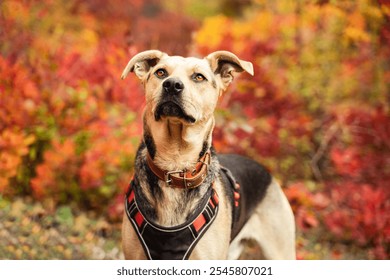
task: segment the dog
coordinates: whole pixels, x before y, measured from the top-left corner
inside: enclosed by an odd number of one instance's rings
[[[261,164],[245,157],[231,154],[225,155],[218,155],[212,145],[212,134],[215,123],[213,114],[219,98],[233,80],[235,73],[246,72],[253,75],[253,64],[240,59],[233,53],[226,51],[216,51],[203,58],[172,56],[158,50],[149,50],[137,54],[129,61],[122,74],[122,80],[132,71],[139,78],[144,88],[146,101],[143,116],[143,139],[137,151],[134,168],[134,176],[126,195],[122,231],[122,245],[125,259],[238,259],[243,251],[246,240],[253,240],[258,244],[263,259],[295,259],[295,223],[291,207],[280,186]]]

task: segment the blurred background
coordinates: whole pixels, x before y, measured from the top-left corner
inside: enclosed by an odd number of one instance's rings
[[[297,227],[297,258],[302,259],[390,259],[390,2],[386,0],[228,0],[206,1],[184,0],[173,1],[119,0],[2,0],[0,4],[0,259],[122,259],[120,236],[124,192],[132,176],[134,156],[142,134],[141,117],[144,98],[140,85],[134,75],[122,82],[120,75],[128,60],[139,51],[156,48],[169,53],[202,57],[213,51],[222,49],[231,51],[254,64],[255,76],[241,75],[220,100],[216,114],[217,126],[214,135],[214,144],[218,152],[233,152],[247,155],[266,165],[281,182],[294,210]],[[256,258],[259,250],[249,241],[243,258]]]

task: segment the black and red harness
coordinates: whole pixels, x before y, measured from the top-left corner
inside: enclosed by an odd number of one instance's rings
[[[136,232],[148,259],[188,259],[193,249],[197,243],[210,226],[216,217],[219,206],[219,202],[218,197],[214,189],[210,187],[206,194],[202,199],[198,212],[189,219],[189,221],[181,225],[173,227],[164,227],[157,225],[146,218],[137,204],[137,199],[136,194],[133,189],[134,187],[134,180],[132,180],[127,193],[125,207],[127,215]]]
[[[164,227],[156,224],[148,219],[137,202],[139,198],[134,188],[138,187],[136,179],[132,179],[126,194],[125,205],[125,211],[142,245],[148,259],[153,259],[157,260],[166,259],[174,260],[184,259],[188,259],[192,251],[197,243],[214,221],[217,215],[219,207],[219,201],[217,193],[211,185],[206,193],[200,201],[198,209],[184,224],[172,227]],[[232,235],[236,233],[235,225],[239,218],[240,187],[233,177],[229,170],[222,168],[220,173],[224,184],[231,185],[231,197],[233,205],[233,218]]]

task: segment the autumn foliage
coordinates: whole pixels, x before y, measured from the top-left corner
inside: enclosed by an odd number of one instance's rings
[[[235,20],[221,15],[206,19],[196,38],[198,49],[203,55],[215,49],[226,48],[255,63],[255,77],[242,76],[233,92],[225,96],[220,114],[220,129],[215,142],[220,150],[242,152],[266,163],[283,181],[289,198],[293,205],[298,226],[303,231],[323,225],[336,238],[368,248],[371,257],[388,258],[390,237],[389,233],[390,225],[390,122],[388,97],[389,85],[389,43],[388,6],[368,1],[348,1],[341,4],[319,4],[314,1],[298,1],[294,4],[283,1],[257,1],[259,9],[250,13],[245,19]]]
[[[90,209],[103,213],[112,220],[118,220],[123,212],[122,195],[132,174],[133,162],[142,131],[141,117],[144,96],[136,78],[120,81],[121,71],[131,56],[144,49],[158,48],[171,54],[203,56],[218,49],[229,50],[254,64],[255,76],[241,75],[222,97],[216,114],[217,126],[214,135],[214,145],[219,152],[233,152],[247,155],[265,164],[282,183],[294,210],[298,229],[298,258],[314,258],[303,247],[312,236],[328,244],[341,243],[367,251],[365,258],[388,259],[390,255],[390,122],[389,105],[390,79],[390,5],[385,1],[364,0],[352,1],[280,1],[254,0],[240,5],[239,13],[232,16],[222,9],[234,5],[235,1],[219,1],[210,16],[200,9],[189,12],[191,7],[197,7],[195,1],[188,0],[165,6],[158,1],[93,0],[83,1],[27,1],[7,0],[0,3],[0,196],[10,199],[20,196],[31,196],[35,199],[61,205],[71,202],[83,209]]]

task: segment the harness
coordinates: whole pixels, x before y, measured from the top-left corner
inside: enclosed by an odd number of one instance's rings
[[[230,170],[222,166],[221,165],[220,172],[221,178],[224,185],[229,187],[226,188],[228,197],[229,197],[232,204],[232,222],[231,239],[232,241],[241,229],[243,225],[243,219],[241,219],[241,210],[240,205],[241,197],[240,192],[241,192],[239,184],[233,175]]]
[[[176,260],[181,259],[188,259],[193,249],[197,243],[210,226],[215,219],[219,208],[219,200],[215,191],[211,186],[202,199],[200,204],[199,211],[190,217],[189,221],[181,225],[173,227],[163,227],[158,225],[147,219],[137,203],[137,196],[135,191],[134,193],[135,182],[134,178],[130,184],[126,195],[125,206],[126,213],[142,245],[148,259],[153,259],[157,260],[166,259]]]
[[[126,195],[125,204],[125,211],[142,245],[148,259],[154,259],[158,260],[165,259],[175,260],[182,259],[188,259],[192,251],[197,243],[214,221],[217,215],[219,207],[219,201],[217,193],[211,185],[201,200],[197,209],[188,219],[189,220],[181,225],[170,227],[165,227],[155,224],[146,217],[145,212],[137,201],[140,200],[138,192],[133,189],[139,187],[136,178],[130,182]],[[148,165],[152,171],[160,180],[164,180],[168,187],[184,188],[189,189],[198,187],[205,179],[210,161],[210,154],[206,153],[198,162],[194,170],[190,171],[181,170],[168,172],[160,169],[153,162],[148,154],[147,161]],[[240,187],[231,173],[228,169],[221,167],[220,172],[222,183],[226,186],[227,194],[231,201],[233,206],[232,219],[232,230],[231,239],[233,239],[242,227],[240,219]]]

